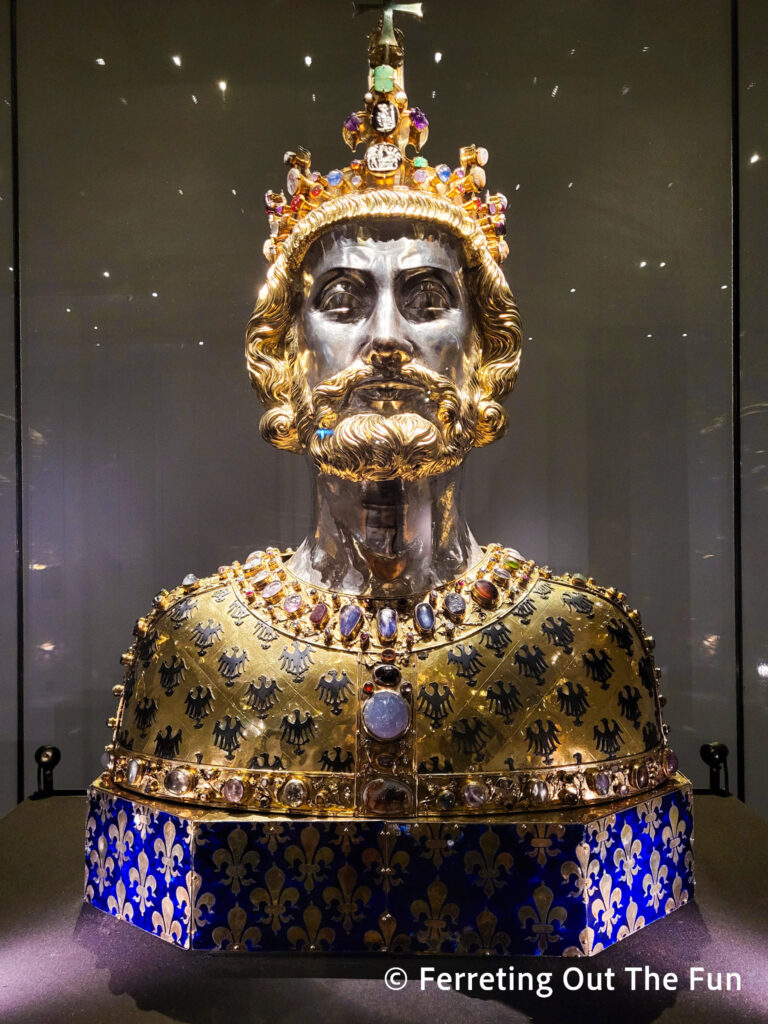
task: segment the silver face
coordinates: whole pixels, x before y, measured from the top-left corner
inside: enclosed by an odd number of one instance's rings
[[[411,410],[432,419],[430,407],[437,404],[429,393],[411,383],[398,380],[398,368],[408,362],[449,379],[460,390],[470,370],[472,324],[459,244],[441,240],[404,237],[360,240],[353,225],[348,235],[336,236],[310,253],[304,266],[305,286],[303,305],[300,315],[299,360],[310,389],[352,366],[368,364],[380,370],[376,384],[367,383],[352,389],[347,412],[376,412],[383,415]]]

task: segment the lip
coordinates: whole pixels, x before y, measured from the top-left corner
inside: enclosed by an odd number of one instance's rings
[[[354,393],[370,400],[379,401],[393,401],[401,400],[415,393],[422,393],[424,389],[416,384],[399,380],[376,379],[365,381],[354,388]]]

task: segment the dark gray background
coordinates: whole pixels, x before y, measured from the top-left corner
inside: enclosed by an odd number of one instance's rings
[[[58,786],[82,786],[98,773],[122,650],[155,592],[191,571],[205,574],[261,545],[298,543],[308,522],[306,470],[298,458],[269,449],[258,437],[259,408],[243,369],[242,332],[265,269],[263,192],[283,184],[282,152],[305,144],[322,171],[350,161],[339,128],[365,90],[365,36],[373,19],[353,21],[338,0],[165,0],[161,2],[18,0],[20,264],[25,562],[24,696],[27,791],[32,788],[32,752],[43,741],[62,747]],[[521,307],[526,342],[508,438],[472,456],[466,469],[470,520],[480,541],[499,540],[556,569],[584,571],[627,592],[656,639],[673,745],[695,784],[706,780],[698,746],[714,737],[730,745],[733,783],[737,735],[735,619],[731,220],[731,4],[725,0],[480,0],[428,2],[423,25],[405,17],[408,93],[430,116],[430,161],[456,163],[459,146],[475,141],[490,148],[489,184],[510,196],[508,277]],[[764,592],[766,420],[765,303],[759,270],[765,239],[765,5],[740,1],[743,32],[741,180],[744,268],[744,544],[747,798],[768,812],[761,786],[768,729]],[[13,525],[12,332],[9,273],[3,289],[2,459],[3,591],[14,605]],[[15,620],[2,625],[2,801],[9,806],[15,789]],[[11,246],[8,108],[3,105],[0,245]],[[0,51],[5,90],[9,55]]]

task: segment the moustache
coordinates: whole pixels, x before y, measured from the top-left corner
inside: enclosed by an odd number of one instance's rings
[[[334,413],[345,404],[354,389],[367,385],[380,385],[384,386],[403,385],[419,388],[430,398],[437,401],[446,410],[458,410],[460,403],[460,395],[457,387],[451,379],[414,362],[408,362],[399,366],[396,372],[384,374],[374,366],[361,363],[351,365],[315,387],[311,393],[311,399],[316,415]]]

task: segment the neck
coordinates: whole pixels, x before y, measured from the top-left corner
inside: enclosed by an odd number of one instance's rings
[[[460,467],[445,474],[416,481],[393,480],[376,482],[352,482],[326,474],[314,473],[312,520],[310,532],[287,565],[293,573],[313,585],[352,593],[383,597],[400,597],[424,592],[459,575],[483,556],[463,516],[460,485],[463,471]]]

